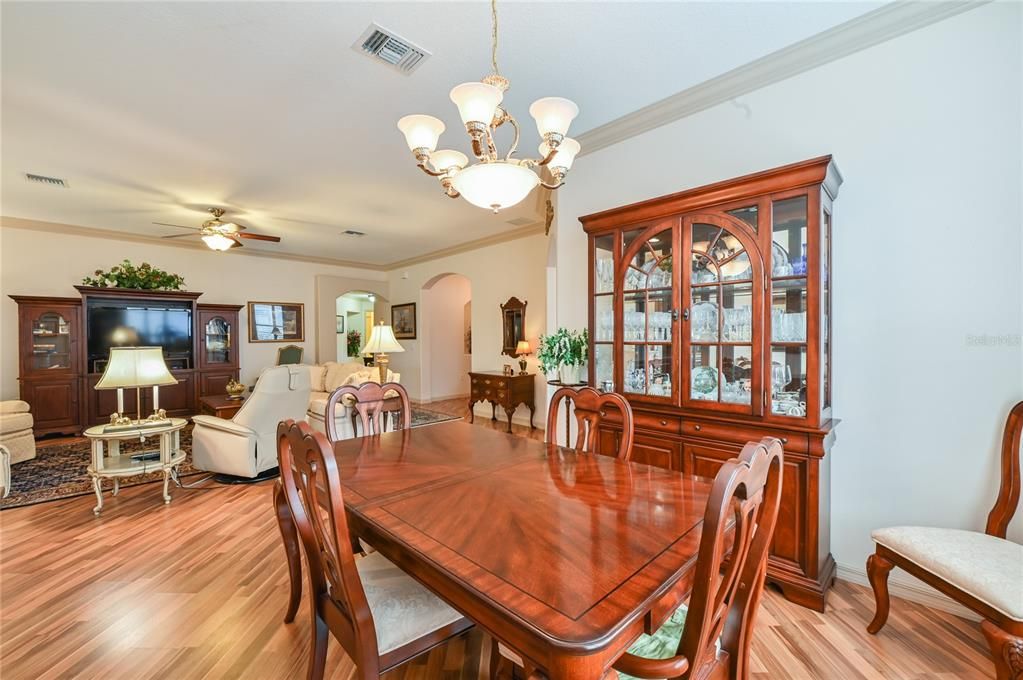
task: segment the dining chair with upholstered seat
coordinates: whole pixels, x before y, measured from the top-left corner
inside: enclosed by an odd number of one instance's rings
[[[276,365],[286,365],[301,364],[304,353],[304,348],[298,345],[290,344],[278,348],[277,354]]]
[[[595,452],[598,447],[600,423],[606,417],[608,410],[616,411],[620,416],[622,423],[622,432],[615,455],[621,460],[627,460],[631,457],[633,434],[633,416],[630,404],[624,397],[615,393],[602,393],[590,387],[585,387],[578,389],[563,387],[556,391],[552,397],[548,411],[547,424],[548,441],[556,443],[558,416],[564,402],[571,402],[572,411],[566,420],[566,447],[574,448],[578,452]],[[574,418],[576,429],[575,443],[571,442],[571,431],[570,424]],[[611,456],[611,452],[600,451]]]
[[[679,678],[683,680],[746,680],[749,676],[749,654],[754,624],[765,582],[768,556],[780,505],[783,456],[782,443],[773,437],[746,444],[738,458],[727,461],[716,475],[705,512],[689,607],[682,606],[652,635],[641,635],[613,665],[614,672],[608,671],[609,678],[617,674],[621,680]],[[545,678],[542,668],[531,664],[524,675],[536,680]],[[492,656],[492,678],[502,677],[502,662],[495,668]]]
[[[884,528],[871,532],[877,548],[867,561],[868,577],[875,595],[875,616],[866,629],[872,634],[878,633],[886,623],[890,609],[888,578],[890,571],[897,566],[983,617],[981,629],[989,645],[998,680],[1017,680],[1023,677],[1023,545],[1006,539],[1007,529],[1018,507],[1023,486],[1020,457],[1023,444],[1023,400],[1010,409],[1004,428],[1001,453],[1001,481],[998,497],[988,517],[985,532],[933,527],[905,526]]]
[[[404,429],[411,426],[411,412],[409,396],[406,389],[399,383],[389,382],[382,385],[374,382],[367,382],[357,387],[348,385],[337,388],[328,398],[324,416],[328,440],[333,443],[343,438],[339,431],[336,416],[339,407],[350,407],[352,411],[352,423],[355,436],[359,436],[359,423],[363,437],[383,433],[392,414],[398,413],[398,422],[394,425],[394,429]]]
[[[356,677],[365,680],[373,679],[471,628],[472,623],[378,553],[357,558],[349,548],[351,543],[343,500],[339,469],[331,447],[323,434],[315,431],[306,423],[290,421],[279,423],[278,432],[281,482],[275,494],[275,505],[285,501],[290,510],[307,559],[310,609],[312,629],[308,675],[309,680],[320,680],[324,675],[328,636],[333,635],[356,665]]]

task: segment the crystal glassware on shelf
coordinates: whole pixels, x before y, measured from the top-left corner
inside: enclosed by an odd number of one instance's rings
[[[772,393],[776,396],[785,390],[787,386],[792,380],[791,368],[787,364],[783,364],[776,362],[772,362]]]

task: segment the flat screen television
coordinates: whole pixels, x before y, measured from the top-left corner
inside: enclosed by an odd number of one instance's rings
[[[91,370],[98,372],[103,369],[96,362],[104,362],[108,357],[110,348],[118,346],[161,346],[167,359],[190,360],[192,352],[192,340],[193,330],[191,306],[176,306],[172,303],[158,305],[144,305],[97,301],[89,304],[87,312],[87,330],[89,363]]]

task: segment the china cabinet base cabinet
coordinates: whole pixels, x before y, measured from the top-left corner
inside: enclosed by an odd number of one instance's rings
[[[837,568],[830,552],[830,457],[837,421],[832,415],[831,326],[831,213],[842,179],[830,155],[582,217],[589,244],[590,385],[602,390],[620,392],[631,402],[636,426],[632,460],[712,478],[722,463],[738,454],[745,442],[767,436],[779,437],[784,446],[783,496],[767,576],[792,601],[822,611]],[[621,428],[607,417],[600,433],[600,448],[613,451]]]

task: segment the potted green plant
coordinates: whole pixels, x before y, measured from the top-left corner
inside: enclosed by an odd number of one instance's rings
[[[356,330],[350,330],[347,334],[346,338],[347,348],[347,354],[349,358],[357,358],[361,347],[361,334]]]
[[[541,369],[551,380],[557,371],[557,377],[563,384],[577,384],[581,382],[581,370],[588,358],[588,332],[584,329],[575,333],[564,328],[558,328],[552,335],[540,336],[536,355],[540,363]]]
[[[97,287],[110,287],[131,289],[176,291],[184,288],[184,280],[182,276],[161,270],[145,262],[137,266],[126,259],[119,264],[114,266],[108,271],[96,270],[93,277],[87,276],[83,278],[82,285]]]

